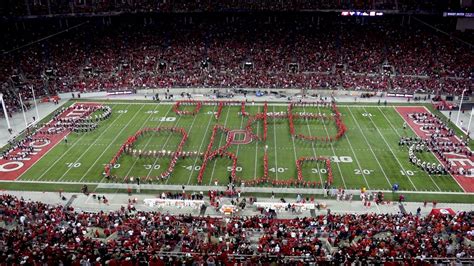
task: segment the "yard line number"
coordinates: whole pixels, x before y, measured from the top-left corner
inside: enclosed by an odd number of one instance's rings
[[[242,167],[238,167],[240,166],[236,167],[236,172],[241,172],[242,171]],[[232,167],[230,166],[228,166],[227,169],[228,172],[231,172],[232,171]]]
[[[268,169],[268,171],[272,172],[276,173],[274,172],[282,173],[288,170],[288,168],[278,167],[279,168],[275,167],[271,167],[273,168]]]
[[[77,162],[73,163],[66,163],[67,167],[70,168],[77,168],[81,166],[81,163],[80,162]]]
[[[327,173],[327,169],[321,168],[323,169],[312,168],[311,171],[313,174],[319,174],[317,173],[325,174]]]
[[[374,173],[374,170],[364,169],[354,169],[354,174],[359,175],[370,175],[373,171]]]
[[[201,168],[201,166],[197,165],[193,167],[194,166],[191,165],[187,166],[183,166],[184,168],[190,171],[193,171],[194,168],[194,171],[199,171]]]
[[[113,164],[112,167],[113,169],[117,169],[121,167],[121,164]],[[106,164],[103,164],[103,166],[106,166]]]
[[[401,170],[400,169],[400,173],[405,176],[414,176],[414,174],[418,171],[405,170],[407,171]]]
[[[158,120],[161,122],[172,122],[176,121],[176,117],[162,117]]]
[[[370,175],[375,170],[363,169],[354,169],[354,174],[357,175],[362,175],[362,174],[366,175]],[[311,171],[314,174],[325,174],[327,173],[327,169],[323,168],[319,169],[315,168],[312,168]]]
[[[150,119],[151,122],[172,122],[176,121],[176,117],[155,117]]]
[[[150,164],[145,164],[147,165],[143,165],[146,170],[156,170],[160,169],[161,166],[158,164],[152,164],[154,165]]]
[[[147,114],[156,114],[160,112],[157,110],[150,110],[145,112]]]
[[[348,156],[331,156],[329,157],[331,161],[331,162],[340,163],[352,163],[353,161],[352,157]]]

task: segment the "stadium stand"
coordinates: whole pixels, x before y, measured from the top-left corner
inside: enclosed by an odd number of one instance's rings
[[[111,23],[97,20],[72,30],[17,51],[8,52],[0,59],[2,90],[7,100],[6,106],[14,112],[18,107],[17,91],[26,99],[31,98],[31,85],[39,96],[54,95],[61,92],[76,91],[84,92],[138,88],[206,87],[215,88],[289,88],[334,89],[412,93],[419,92],[423,93],[460,95],[464,89],[472,90],[472,48],[419,24],[400,25],[400,17],[375,18],[362,22],[330,15],[318,15],[317,21],[310,15],[297,17],[290,15],[271,17],[236,16],[231,18],[219,15],[209,18],[197,17],[191,21],[180,16],[174,15],[164,21],[156,22],[131,18]],[[7,32],[4,51],[61,29],[57,24],[50,22],[52,27],[38,27],[38,32],[29,36],[19,33],[12,25]]]
[[[1,0],[0,7],[2,42],[0,46],[0,90],[9,114],[22,110],[21,98],[30,109],[33,89],[37,98],[54,96],[63,93],[134,90],[147,88],[280,89],[334,90],[362,92],[361,97],[373,97],[377,92],[388,93],[438,95],[472,95],[474,73],[473,32],[456,32],[456,18],[440,18],[441,12],[452,10],[473,11],[469,8],[463,9],[458,1],[398,0],[298,0],[286,1],[264,0],[162,0]],[[259,216],[237,217],[226,212],[218,217],[205,216],[206,208],[220,208],[218,192],[210,189],[208,196],[199,195],[200,216],[138,211],[131,204],[116,211],[85,212],[71,207],[73,197],[63,206],[27,200],[4,193],[0,194],[0,265],[187,265],[284,264],[295,265],[318,264],[358,264],[413,265],[472,263],[474,256],[474,212],[442,213],[424,216],[407,212],[402,203],[404,196],[400,195],[399,214],[332,214],[311,210],[311,218],[279,219],[263,207]],[[400,138],[400,145],[411,145],[410,161],[430,173],[464,173],[420,160],[414,152],[429,147],[447,164],[449,159],[442,152],[454,152],[472,156],[467,144],[436,140],[436,135],[429,139]],[[33,153],[34,149],[24,144],[32,139],[26,134],[26,140],[9,144],[21,150],[23,157],[12,157],[6,148],[1,157],[18,161]],[[381,10],[386,15],[370,17],[343,17],[341,10]],[[420,114],[414,118],[437,124],[425,130],[448,130],[436,117]],[[65,127],[86,132],[97,127],[87,121],[74,129],[72,121],[64,120]],[[185,200],[184,192],[163,193],[162,199]],[[246,208],[246,201],[234,206],[235,189],[227,190],[233,208]],[[367,117],[390,149],[389,145],[366,111]],[[363,136],[380,168],[384,171],[367,139]],[[107,199],[90,195],[99,202],[107,204]],[[388,119],[387,132],[396,131]],[[89,195],[88,185],[83,185],[82,193]],[[111,110],[104,107],[104,117],[108,117]],[[371,203],[362,196],[365,207]],[[133,121],[141,109],[134,114],[129,121]],[[401,174],[408,176],[402,164]]]
[[[0,244],[4,247],[0,252],[0,261],[7,264],[63,263],[67,265],[136,265],[140,264],[159,265],[183,263],[206,263],[210,265],[225,264],[243,261],[254,263],[261,262],[300,263],[331,261],[342,263],[373,261],[386,261],[390,266],[402,261],[411,265],[433,262],[443,262],[472,257],[473,250],[470,246],[473,240],[472,227],[473,213],[461,212],[455,215],[443,214],[422,217],[410,214],[319,215],[315,217],[284,220],[265,217],[229,217],[225,218],[197,217],[150,212],[142,212],[123,207],[120,211],[93,213],[77,211],[70,207],[54,206],[38,202],[27,201],[4,193],[0,198]]]
[[[172,12],[211,12],[250,11],[287,11],[310,10],[351,9],[409,11],[419,13],[436,12],[450,10],[463,10],[460,5],[460,1],[439,1],[417,0],[367,0],[363,1],[353,0],[340,1],[324,0],[300,0],[284,1],[262,0],[230,0],[212,1],[208,0],[202,1],[173,0],[169,1],[138,0],[118,1],[107,0],[101,1],[96,1],[76,0],[72,1],[50,0],[30,0],[24,1],[4,0],[3,10],[5,14],[17,16],[30,16],[76,14],[85,14],[111,12],[121,12],[125,13],[144,12],[169,13]]]

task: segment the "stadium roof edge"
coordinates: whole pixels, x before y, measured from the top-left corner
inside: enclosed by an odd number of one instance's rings
[[[299,10],[287,10],[283,11],[261,10],[231,10],[209,11],[178,11],[170,12],[150,11],[131,12],[121,11],[102,12],[92,13],[75,13],[59,14],[37,15],[15,16],[2,16],[2,20],[17,20],[38,19],[61,18],[70,18],[93,17],[104,17],[126,15],[164,14],[191,14],[224,13],[329,13],[354,12],[381,12],[387,15],[424,15],[441,16],[443,15],[442,11],[437,12],[429,11],[410,11],[375,9],[355,9],[351,10],[345,9],[303,9]]]

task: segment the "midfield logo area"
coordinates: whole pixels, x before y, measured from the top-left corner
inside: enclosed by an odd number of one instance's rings
[[[73,131],[78,133],[91,131],[96,129],[100,121],[107,119],[111,116],[111,108],[94,103],[77,103],[67,108],[63,108],[55,112],[52,120],[38,128],[21,140],[11,142],[8,150],[1,154],[0,165],[0,180],[15,180],[19,177],[43,156],[68,135]]]

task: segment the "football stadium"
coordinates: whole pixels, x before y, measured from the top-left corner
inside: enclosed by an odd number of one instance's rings
[[[367,265],[472,265],[474,261],[474,162],[472,135],[474,60],[474,9],[471,1],[419,1],[411,0],[321,1],[304,0],[288,1],[76,0],[6,0],[0,4],[2,38],[0,64],[0,265],[315,265],[322,264]]]

